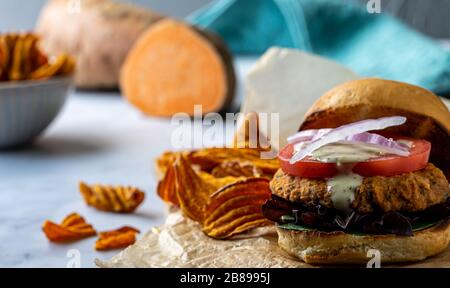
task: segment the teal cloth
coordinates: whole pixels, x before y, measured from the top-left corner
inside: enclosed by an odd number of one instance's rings
[[[429,38],[415,31],[386,13],[376,14],[369,14],[365,6],[346,0],[218,0],[188,16],[187,20],[198,26],[212,30],[222,36],[235,54],[261,54],[272,46],[278,46],[296,48],[332,59],[346,66],[361,75],[402,81],[422,86],[442,95],[450,95],[450,53]]]

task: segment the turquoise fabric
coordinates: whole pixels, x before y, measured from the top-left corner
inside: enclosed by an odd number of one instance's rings
[[[214,31],[222,36],[235,54],[260,54],[272,46],[278,46],[296,48],[323,56],[341,63],[361,75],[402,81],[425,87],[439,94],[450,94],[450,53],[429,38],[415,31],[387,14],[369,14],[364,6],[348,0],[218,0],[188,16],[187,20],[196,25]]]

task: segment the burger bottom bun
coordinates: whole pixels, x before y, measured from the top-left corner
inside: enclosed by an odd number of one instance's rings
[[[437,225],[427,229],[415,232],[413,236],[379,235],[370,235],[360,236],[346,233],[339,231],[333,232],[289,230],[277,227],[278,237],[278,243],[281,248],[291,255],[298,258],[307,263],[312,264],[364,264],[374,257],[369,253],[368,255],[369,250],[374,249],[380,251],[381,260],[381,264],[399,262],[418,261],[437,254],[447,249],[450,241],[450,221],[446,221]]]

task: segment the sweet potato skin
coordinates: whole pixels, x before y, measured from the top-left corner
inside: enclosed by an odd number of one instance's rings
[[[231,104],[235,93],[235,75],[231,56],[221,38],[207,31],[201,30],[188,24],[170,19],[165,19],[147,29],[139,38],[131,50],[121,70],[120,85],[125,98],[145,114],[153,116],[170,116],[180,112],[194,115],[194,105],[201,105],[203,114],[220,111]]]
[[[118,87],[120,69],[127,54],[137,38],[145,29],[165,17],[143,8],[128,4],[114,2],[110,0],[82,0],[79,11],[72,11],[69,7],[71,0],[50,0],[42,10],[35,30],[42,37],[43,47],[51,56],[62,53],[68,53],[75,56],[77,60],[77,66],[75,76],[75,83],[78,88],[89,89],[114,89]]]
[[[225,65],[225,71],[227,79],[228,84],[228,88],[226,97],[224,102],[221,108],[226,108],[231,106],[236,92],[236,77],[233,64],[233,58],[226,45],[222,38],[217,35],[206,30],[202,30],[194,26],[192,27],[205,38],[210,41],[215,48],[221,56]]]

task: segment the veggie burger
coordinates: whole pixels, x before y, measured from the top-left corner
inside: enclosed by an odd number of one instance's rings
[[[364,79],[345,83],[326,93],[310,108],[298,132],[288,138],[288,145],[279,152],[280,167],[270,184],[273,195],[262,208],[265,217],[277,223],[280,248],[308,263],[325,264],[352,263],[366,263],[369,259],[367,254],[370,249],[377,249],[380,253],[382,262],[399,262],[421,260],[447,249],[450,239],[450,190],[448,181],[450,177],[450,112],[440,99],[430,91],[408,84],[378,79]]]

